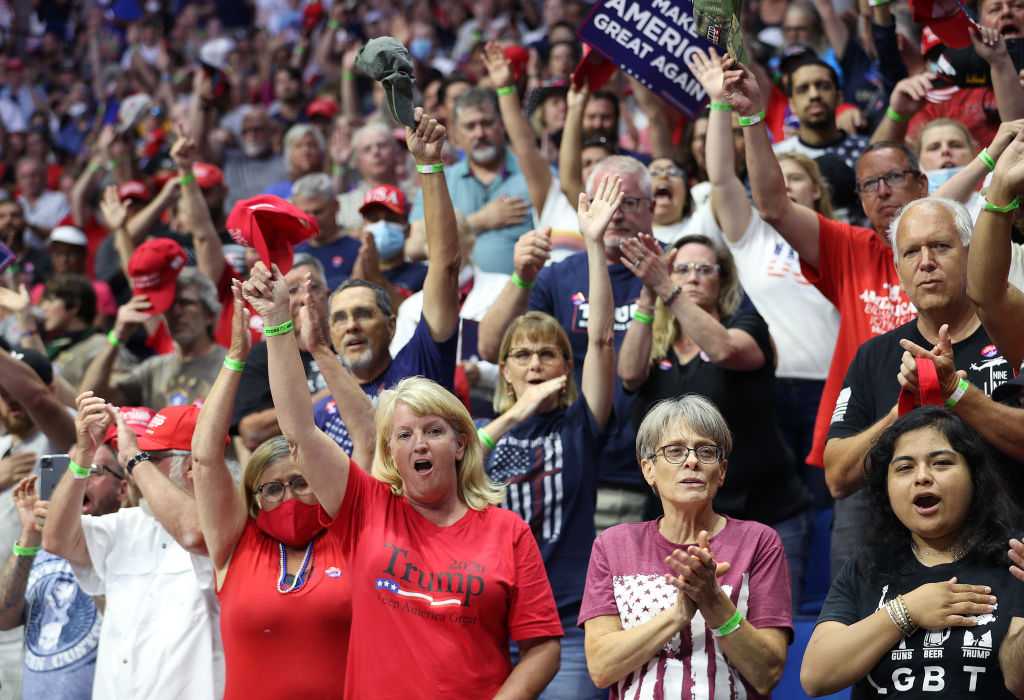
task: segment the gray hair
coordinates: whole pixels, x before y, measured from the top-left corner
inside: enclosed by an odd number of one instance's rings
[[[383,314],[389,318],[394,315],[394,311],[389,294],[380,286],[372,282],[362,279],[350,278],[339,285],[331,294],[328,301],[328,308],[330,308],[334,298],[342,292],[348,289],[358,287],[364,287],[370,289],[374,294],[376,304]]]
[[[354,149],[359,149],[361,141],[372,135],[377,134],[383,135],[388,139],[389,143],[394,140],[391,129],[382,121],[371,121],[354,131],[351,140]]]
[[[496,94],[493,90],[477,87],[473,87],[468,90],[458,97],[454,103],[452,119],[454,124],[458,124],[460,112],[466,109],[489,109],[500,119]]]
[[[636,176],[641,190],[646,197],[651,197],[653,192],[651,178],[646,166],[638,160],[630,156],[618,155],[611,155],[598,162],[592,170],[586,184],[586,193],[593,193],[602,177],[607,174],[614,174],[624,178],[630,176]]]
[[[191,462],[191,453],[176,453],[171,456],[171,461],[168,473],[168,478],[178,487],[184,489],[186,484],[185,477],[185,473]]]
[[[303,252],[297,252],[293,254],[292,269],[304,266],[313,267],[318,273],[322,281],[326,281],[326,276],[324,267],[320,260],[311,254]]]
[[[647,459],[653,459],[656,451],[666,432],[681,423],[694,432],[714,442],[722,451],[723,459],[728,457],[732,449],[732,436],[726,421],[713,403],[703,396],[696,394],[686,394],[680,397],[659,401],[646,414],[637,432],[636,443],[636,456],[638,462]]]
[[[324,199],[332,199],[335,195],[334,187],[331,177],[325,173],[311,173],[301,177],[293,183],[291,197],[292,201],[299,197],[305,198]]]
[[[899,263],[899,254],[897,248],[897,234],[901,221],[906,214],[919,206],[930,204],[939,206],[947,210],[953,219],[956,230],[962,244],[965,248],[969,246],[973,230],[973,223],[970,213],[962,203],[946,197],[928,196],[914,200],[902,207],[890,224],[888,232],[889,241],[893,252],[894,262]]]
[[[289,163],[292,149],[298,141],[307,135],[312,135],[322,152],[326,152],[326,142],[322,134],[318,128],[309,124],[298,124],[291,127],[287,132],[284,139],[284,153],[285,163]]]
[[[216,287],[210,279],[195,267],[187,267],[182,269],[177,281],[177,288],[194,288],[197,292],[201,302],[214,317],[219,316],[222,306],[218,298]]]

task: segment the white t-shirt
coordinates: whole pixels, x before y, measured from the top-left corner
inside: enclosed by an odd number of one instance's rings
[[[652,226],[652,232],[655,238],[663,244],[669,246],[673,244],[685,235],[697,234],[706,236],[716,241],[721,241],[723,235],[714,217],[709,199],[695,209],[691,215],[676,223],[664,226],[656,225]]]
[[[185,698],[200,700],[222,698],[224,686],[223,652],[219,632],[219,608],[213,587],[214,573],[209,558],[192,555],[180,546],[144,507],[132,507],[102,516],[82,516],[82,528],[92,567],[72,566],[82,589],[90,595],[106,595],[106,606],[100,639],[93,694],[97,698],[139,698],[175,700]]]
[[[472,273],[473,285],[460,309],[460,334],[457,347],[456,357],[460,362],[463,357],[463,337],[469,323],[477,327],[472,330],[475,343],[478,336],[479,323],[502,291],[511,276],[499,273],[484,272],[475,266],[467,269]],[[423,291],[411,295],[399,306],[396,324],[396,330],[390,345],[390,355],[394,358],[413,336],[421,318],[423,302]],[[471,357],[477,364],[480,375],[478,383],[471,388],[471,394],[481,398],[491,398],[497,382],[498,365],[480,359],[475,352]],[[460,278],[460,283],[468,281]]]
[[[721,237],[733,255],[744,290],[768,325],[778,350],[777,376],[781,378],[824,380],[827,375],[836,341],[839,324],[838,310],[802,275],[798,254],[775,229],[762,219],[756,209],[752,209],[750,222],[742,236],[735,244]]]
[[[1011,258],[1008,279],[1009,283],[1018,289],[1024,291],[1024,246],[1015,242],[1011,242]],[[977,192],[973,192],[964,204],[970,214],[972,222],[976,224],[986,200]]]
[[[561,187],[557,177],[553,177],[542,210],[538,215],[534,210],[534,219],[537,223],[537,228],[551,227],[552,249],[548,264],[558,262],[573,254],[585,250],[584,242],[580,232],[577,209],[568,199]]]

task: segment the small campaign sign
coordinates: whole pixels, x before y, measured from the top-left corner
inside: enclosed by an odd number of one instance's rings
[[[706,101],[706,92],[689,68],[689,56],[695,49],[708,50],[713,44],[698,35],[692,0],[604,0],[596,4],[580,31],[581,38],[649,89],[691,117],[698,114]]]

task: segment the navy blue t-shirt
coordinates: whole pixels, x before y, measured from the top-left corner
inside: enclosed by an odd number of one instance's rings
[[[488,456],[485,467],[491,480],[506,484],[504,507],[519,514],[529,526],[539,545],[561,618],[574,624],[582,599],[590,553],[595,538],[594,517],[596,502],[597,469],[602,449],[603,435],[581,394],[573,406],[530,417],[503,436]]]
[[[425,318],[421,318],[411,339],[393,359],[384,372],[375,379],[361,385],[362,389],[374,402],[380,392],[393,387],[404,378],[419,375],[435,381],[448,390],[452,390],[455,370],[458,333],[454,331],[450,338],[439,343],[433,339]],[[315,424],[345,450],[348,455],[352,456],[353,446],[347,428],[339,413],[334,398],[329,396],[320,400],[314,408]]]
[[[536,280],[529,299],[529,309],[549,313],[557,319],[568,334],[573,353],[576,382],[581,385],[582,370],[588,342],[587,333],[587,321],[589,317],[589,273],[586,253],[578,253],[542,269]],[[600,477],[602,483],[639,487],[643,486],[642,476],[635,459],[635,434],[630,420],[633,399],[623,391],[621,382],[616,376],[613,413],[606,430],[605,450],[602,455]],[[644,283],[621,264],[610,264],[608,268],[613,293],[614,315],[613,325],[615,349],[619,350]]]
[[[294,253],[304,253],[312,255],[323,265],[328,290],[332,291],[350,277],[361,246],[360,241],[347,235],[343,235],[332,243],[322,246],[313,246],[307,241],[296,246]]]
[[[392,284],[407,292],[407,296],[422,290],[427,272],[427,266],[419,262],[409,262],[407,261],[396,267],[381,271],[384,276]]]

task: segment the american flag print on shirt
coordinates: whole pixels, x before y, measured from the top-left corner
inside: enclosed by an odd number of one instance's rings
[[[488,473],[494,481],[507,483],[504,506],[516,513],[529,525],[536,539],[541,543],[557,540],[561,533],[563,518],[564,483],[563,476],[563,446],[560,433],[552,433],[539,437],[521,439],[508,435],[502,437],[495,449]]]
[[[610,700],[747,700],[748,692],[738,672],[729,665],[699,610],[687,628],[669,640],[659,653],[613,686]],[[613,591],[623,629],[630,629],[642,624],[676,604],[677,589],[666,581],[664,574],[638,574],[613,577]],[[749,600],[749,574],[743,573],[738,597],[734,601],[741,614],[747,615]],[[732,598],[732,586],[723,584],[722,589]]]

